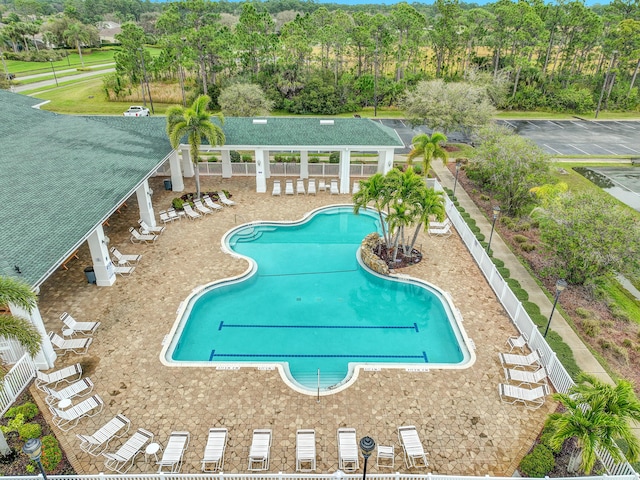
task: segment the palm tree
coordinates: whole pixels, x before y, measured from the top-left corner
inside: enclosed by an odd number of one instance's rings
[[[90,41],[91,37],[90,31],[82,24],[79,22],[75,22],[70,24],[67,29],[63,32],[63,36],[66,42],[70,44],[74,44],[78,51],[82,66],[84,69],[84,63],[82,55],[81,45]]]
[[[420,191],[418,196],[414,205],[416,209],[416,219],[418,222],[408,251],[412,252],[420,230],[423,224],[425,226],[425,230],[428,229],[430,217],[434,215],[438,221],[443,221],[445,217],[445,211],[442,192],[437,192],[432,188],[425,188]]]
[[[387,181],[391,190],[392,200],[390,207],[392,211],[389,215],[389,220],[390,228],[395,232],[394,251],[394,262],[397,257],[399,243],[401,244],[405,253],[408,253],[408,246],[404,240],[405,227],[415,223],[417,211],[415,205],[421,194],[421,191],[426,188],[425,184],[421,177],[414,172],[412,167],[408,167],[403,173],[396,169],[390,171],[387,175]]]
[[[415,136],[412,140],[412,149],[407,158],[408,165],[411,165],[414,158],[421,156],[423,156],[423,166],[425,177],[427,177],[431,168],[432,161],[437,158],[441,159],[446,166],[448,156],[446,151],[440,144],[447,141],[447,137],[443,134],[435,131],[430,137],[428,134],[420,134]]]
[[[391,242],[387,232],[386,222],[383,216],[383,209],[388,205],[391,200],[391,192],[385,176],[380,173],[376,174],[360,182],[361,189],[353,195],[354,211],[357,214],[361,208],[365,208],[372,201],[378,213],[383,233],[385,244],[389,247]]]
[[[41,344],[41,337],[36,327],[27,320],[11,315],[0,315],[0,336],[18,341],[28,354],[33,357],[39,352]],[[36,307],[36,295],[27,284],[10,277],[0,277],[0,306],[5,307],[12,303],[30,312]]]
[[[187,136],[187,140],[191,148],[191,158],[195,168],[196,192],[196,197],[200,199],[200,184],[198,164],[200,160],[199,154],[199,150],[203,137],[207,139],[211,146],[219,146],[225,144],[225,136],[222,128],[211,121],[211,113],[206,110],[211,99],[206,95],[200,95],[189,108],[178,106],[170,107],[167,112],[167,133],[171,144],[173,148],[177,148],[183,137]],[[218,113],[217,117],[221,125],[225,122],[222,115]]]
[[[609,453],[615,461],[620,462],[626,459],[631,462],[635,462],[640,454],[640,444],[629,426],[629,418],[637,418],[639,410],[638,401],[628,382],[619,380],[615,386],[607,385],[590,376],[582,376],[583,383],[571,388],[568,394],[555,394],[554,398],[560,402],[566,409],[563,413],[550,414],[548,424],[554,430],[549,443],[552,448],[559,449],[567,439],[576,438],[578,448],[570,461],[570,466],[576,464],[580,459],[580,469],[587,475],[591,473],[596,461],[596,452],[601,449]],[[625,455],[618,447],[616,440],[621,440],[629,446]]]

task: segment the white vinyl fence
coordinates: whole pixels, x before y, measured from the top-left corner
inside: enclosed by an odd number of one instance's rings
[[[25,353],[13,366],[9,372],[5,376],[2,381],[2,388],[0,392],[0,416],[4,414],[11,406],[15,400],[28,385],[35,376],[36,367],[32,359]]]
[[[310,163],[308,166],[309,177],[335,177],[339,176],[339,164],[319,163]],[[282,163],[270,163],[270,174],[272,177],[277,176],[300,176],[300,163]],[[355,177],[368,177],[374,175],[377,171],[377,164],[371,163],[367,164],[350,164],[350,176]],[[235,162],[231,164],[232,176],[255,176],[256,172],[256,164],[253,162]],[[222,176],[222,162],[201,162],[198,165],[200,175]],[[170,173],[169,162],[165,162],[156,172],[156,176],[168,176]]]

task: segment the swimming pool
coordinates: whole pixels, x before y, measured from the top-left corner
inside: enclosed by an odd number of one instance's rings
[[[215,365],[219,367],[256,366],[260,368],[277,368],[292,387],[306,393],[314,392],[319,384],[324,392],[335,391],[353,382],[359,368],[463,368],[470,365],[475,358],[460,324],[457,312],[446,295],[435,287],[416,279],[385,277],[375,274],[359,263],[357,251],[364,236],[380,229],[378,214],[368,210],[354,216],[351,206],[333,206],[316,210],[299,222],[259,222],[236,227],[223,237],[223,249],[234,255],[250,259],[251,267],[240,277],[212,283],[190,296],[184,304],[161,357],[167,365]]]

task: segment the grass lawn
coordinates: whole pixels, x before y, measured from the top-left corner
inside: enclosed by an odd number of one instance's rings
[[[52,72],[51,66],[51,62],[29,62],[13,60],[6,60],[8,70],[12,73],[16,74],[18,81],[21,76]],[[86,67],[90,67],[92,64],[113,63],[114,50],[100,51],[92,52],[88,50],[83,52],[83,59]],[[56,71],[61,70],[83,68],[77,51],[73,51],[69,50],[69,56],[60,60],[52,62]]]

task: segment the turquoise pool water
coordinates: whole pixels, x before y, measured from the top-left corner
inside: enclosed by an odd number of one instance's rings
[[[293,224],[260,223],[239,227],[226,236],[226,244],[233,252],[254,259],[257,267],[248,278],[213,285],[189,301],[166,356],[172,362],[226,362],[248,364],[282,364],[294,382],[309,390],[317,387],[319,369],[321,387],[328,389],[344,381],[352,371],[355,364],[418,364],[422,366],[438,364],[459,364],[469,359],[459,330],[440,292],[412,282],[393,280],[370,273],[359,264],[356,253],[364,236],[380,229],[378,215],[372,211],[354,215],[350,207],[333,207],[318,211],[304,221]]]

